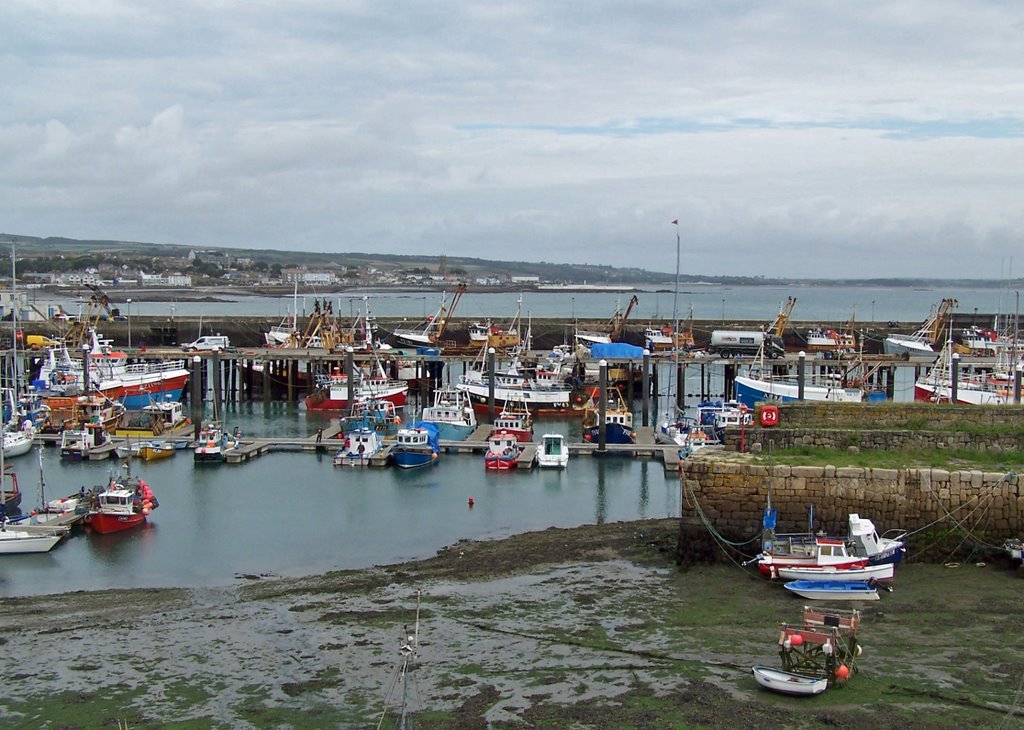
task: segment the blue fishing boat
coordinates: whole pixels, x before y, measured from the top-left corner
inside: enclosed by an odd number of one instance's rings
[[[391,457],[395,466],[404,469],[409,469],[432,465],[437,463],[440,451],[438,429],[433,423],[418,422],[407,427],[399,429],[396,438],[396,442],[391,452]]]

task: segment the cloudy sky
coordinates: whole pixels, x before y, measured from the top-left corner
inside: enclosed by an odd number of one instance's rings
[[[16,234],[308,250],[467,255],[508,260],[602,263],[674,271],[678,231],[684,273],[784,276],[967,276],[998,279],[1023,269],[1024,226],[1024,3],[1005,1],[660,0],[564,2],[392,2],[349,0],[6,0],[0,6],[0,231]]]

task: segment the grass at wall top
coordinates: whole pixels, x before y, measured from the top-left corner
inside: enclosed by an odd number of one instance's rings
[[[936,468],[954,471],[961,470],[976,470],[996,472],[1015,471],[1024,471],[1024,451],[978,451],[954,449],[912,449],[896,451],[851,451],[844,449],[827,449],[808,447],[795,447],[775,450],[771,455],[762,455],[759,460],[763,463],[775,463],[796,466],[825,466],[898,469],[903,468]]]

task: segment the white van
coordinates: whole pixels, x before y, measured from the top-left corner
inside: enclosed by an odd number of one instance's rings
[[[224,351],[230,348],[229,337],[222,335],[210,335],[208,336],[202,336],[191,342],[182,345],[182,350],[187,352],[192,351]]]

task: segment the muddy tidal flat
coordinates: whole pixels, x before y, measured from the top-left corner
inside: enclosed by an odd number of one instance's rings
[[[404,692],[416,728],[687,728],[691,727],[988,728],[1024,727],[1024,580],[1004,566],[904,564],[897,569],[894,591],[862,606],[860,671],[846,685],[814,698],[789,698],[761,691],[749,673],[752,664],[780,665],[776,644],[779,622],[798,622],[804,603],[777,585],[731,563],[680,570],[674,562],[677,521],[657,520],[540,531],[497,541],[457,543],[428,560],[298,579],[245,575],[221,589],[100,591],[3,600],[0,604],[0,651],[5,659],[0,724],[8,728],[233,728],[360,728],[395,727]],[[404,632],[414,624],[420,594],[419,661],[405,683],[398,675]]]

